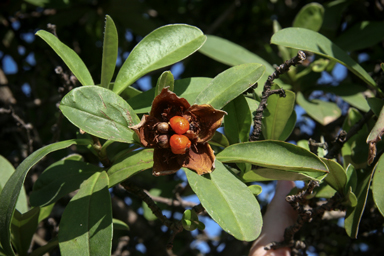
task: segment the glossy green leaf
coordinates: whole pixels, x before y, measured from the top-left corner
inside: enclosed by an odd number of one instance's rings
[[[380,116],[380,113],[384,105],[384,101],[382,99],[376,98],[369,98],[367,99],[366,99],[369,106],[375,115],[378,117]]]
[[[101,72],[101,86],[105,88],[109,88],[111,80],[113,76],[116,64],[118,53],[118,37],[117,30],[114,23],[112,19],[109,15],[106,15],[105,20],[104,40],[103,47],[102,65]]]
[[[317,99],[309,100],[306,99],[301,92],[297,92],[297,102],[307,113],[312,118],[318,122],[322,125],[327,125],[334,121],[341,116],[341,111],[339,107],[335,103],[331,102],[327,102],[320,100]]]
[[[345,31],[334,41],[340,48],[346,51],[354,51],[359,50],[373,46],[380,42],[384,39],[384,22],[380,21],[361,21]]]
[[[292,111],[292,112],[281,134],[278,139],[278,140],[283,141],[287,140],[289,136],[290,136],[294,129],[296,124],[297,116],[295,111]]]
[[[252,185],[248,186],[248,187],[252,193],[253,194],[256,196],[260,194],[262,191],[262,187],[258,185]]]
[[[109,140],[125,142],[129,143],[133,142],[133,131],[127,127],[131,126],[140,122],[140,120],[129,105],[119,96],[107,89],[96,86],[89,86],[85,87],[82,87],[71,90],[62,100],[60,104],[60,109],[70,122],[84,131],[92,135]]]
[[[200,29],[189,25],[181,24],[174,24],[161,27],[155,30],[142,39],[131,52],[121,68],[114,83],[113,91],[118,94],[142,76],[150,72],[175,63],[189,56],[200,48],[206,40],[206,37]]]
[[[252,117],[247,101],[243,95],[239,95],[238,97],[231,101],[222,109],[228,113],[228,114],[224,116],[224,128],[226,136],[231,144],[242,142],[245,142],[249,140],[249,135],[252,122]]]
[[[226,105],[229,102],[245,91],[259,80],[265,71],[265,67],[260,64],[254,63],[249,63],[245,64],[242,64],[228,69],[216,76],[211,82],[197,97],[194,104],[208,104],[212,105],[215,109],[220,109]]]
[[[200,176],[195,172],[188,169],[184,169],[186,173],[189,184],[200,200],[202,205],[210,216],[227,232],[237,239],[244,241],[253,241],[258,237],[261,231],[262,223],[262,218],[259,205],[255,197],[244,183],[239,180],[232,174],[225,167],[220,161],[215,161],[216,168],[211,174]]]
[[[0,232],[0,241],[5,252],[9,255],[14,255],[14,253],[10,243],[10,230],[13,213],[15,209],[17,199],[19,195],[24,182],[26,176],[29,170],[38,162],[44,157],[48,154],[55,151],[66,148],[74,144],[79,145],[87,145],[93,142],[83,139],[75,140],[75,139],[55,143],[44,147],[36,151],[29,156],[18,166],[16,170],[8,180],[2,191],[0,195],[0,230],[3,232]]]
[[[286,28],[274,34],[271,39],[271,43],[284,46],[306,51],[309,51],[331,59],[336,61],[345,66],[352,72],[372,87],[378,89],[375,82],[363,68],[356,62],[344,51],[335,44],[328,39],[322,35],[314,31],[302,28]]]
[[[48,167],[39,177],[35,183],[32,191],[30,195],[30,202],[32,206],[44,206],[55,202],[62,197],[78,189],[83,181],[87,179],[95,173],[102,171],[102,168],[85,162],[68,159],[64,160],[61,160]]]
[[[244,182],[266,181],[281,180],[289,180],[293,181],[300,180],[306,181],[307,180],[316,180],[320,181],[323,180],[327,173],[320,173],[322,172],[317,173],[309,172],[302,171],[298,172],[287,170],[283,170],[267,168],[258,168],[247,172],[241,177]]]
[[[7,159],[0,155],[0,194],[3,189],[5,185],[10,177],[15,171],[14,167],[12,165]],[[16,208],[20,213],[24,213],[28,211],[28,205],[25,190],[23,185],[21,188],[21,190],[16,204]]]
[[[168,88],[170,91],[174,91],[174,78],[173,74],[169,71],[166,71],[162,73],[158,79],[155,89],[155,96],[159,95],[161,92],[163,88],[170,87]]]
[[[383,107],[379,115],[378,119],[369,134],[366,141],[369,146],[369,153],[367,162],[369,166],[372,162],[373,162],[376,156],[376,143],[380,141],[384,133],[384,107]]]
[[[108,188],[109,180],[106,172],[97,172],[82,184],[77,194],[71,200],[65,209],[60,222],[59,234],[58,234],[60,250],[63,255],[110,255],[112,244],[112,221],[111,198]]]
[[[215,60],[230,66],[234,66],[246,63],[259,63],[265,66],[266,69],[265,72],[260,79],[258,88],[256,89],[259,94],[263,91],[263,86],[269,75],[271,75],[275,70],[272,65],[257,55],[249,51],[241,46],[234,43],[228,40],[212,35],[207,35],[207,40],[204,45],[200,48],[199,52]],[[284,88],[288,89],[291,86],[286,85],[279,79],[275,79],[274,82],[277,83]]]
[[[384,181],[384,155],[381,155],[380,159],[379,159],[374,168],[374,174],[372,182],[372,192],[374,201],[378,209],[383,216],[384,216],[384,185],[383,187]]]
[[[287,171],[291,171],[300,173],[304,172],[311,175],[312,171],[315,178],[321,173],[323,174],[328,172],[326,165],[314,154],[302,148],[292,144],[279,141],[272,141],[266,140],[262,141],[241,143],[232,145],[226,148],[217,155],[217,159],[226,163],[234,163],[247,162],[258,166]]]
[[[226,136],[223,134],[217,131],[215,131],[214,135],[209,142],[209,144],[221,147],[225,147],[229,146],[229,142]]]
[[[193,103],[198,95],[204,88],[208,86],[212,79],[211,78],[197,77],[192,78],[188,78],[177,80],[175,80],[174,88],[174,92],[180,97],[185,98],[189,103]],[[134,109],[136,113],[141,114],[150,112],[151,107],[154,97],[155,92],[155,88],[151,89],[139,95],[128,100],[128,104]]]
[[[310,3],[306,5],[302,7],[302,8],[296,16],[293,22],[293,27],[297,27],[309,29],[314,31],[318,31],[321,27],[323,22],[324,11],[324,7],[321,4],[317,3]]]
[[[141,151],[134,151],[130,153],[124,160],[118,163],[113,165],[108,171],[109,181],[109,186],[111,187],[123,181],[138,172],[151,168],[153,165],[153,149],[146,149]]]
[[[346,172],[342,166],[335,161],[334,160],[322,158],[322,161],[327,165],[329,172],[327,176],[325,177],[325,181],[334,188],[334,189],[343,194],[345,187],[347,183],[347,176]]]
[[[341,151],[344,159],[344,166],[345,168],[350,164],[354,165],[355,168],[366,168],[366,162],[368,155],[368,146],[365,141],[368,135],[368,129],[365,124],[360,130],[347,141],[344,143]],[[348,132],[352,126],[356,123],[363,117],[361,113],[357,109],[349,108],[347,116],[344,122],[342,128],[344,131]]]
[[[360,223],[365,207],[368,195],[368,193],[372,177],[372,173],[369,171],[364,171],[362,172],[358,172],[358,183],[357,187],[355,191],[353,191],[357,198],[357,205],[354,207],[351,206],[347,207],[345,221],[344,223],[346,232],[351,238],[357,238]]]
[[[28,251],[33,235],[36,231],[38,225],[38,221],[40,209],[41,208],[37,207],[23,214],[16,210],[15,209],[14,215],[12,221],[11,229],[12,235],[12,243],[15,247],[18,255],[28,255]]]
[[[52,34],[48,32],[43,30],[39,30],[36,35],[42,38],[59,56],[64,62],[79,81],[83,85],[94,85],[92,77],[84,63],[77,54],[77,53],[61,42],[57,37]]]
[[[267,106],[263,113],[262,128],[263,135],[265,139],[278,140],[283,132],[294,110],[295,102],[295,93],[291,91],[285,91],[287,97],[281,97],[276,94],[269,96],[267,102]]]

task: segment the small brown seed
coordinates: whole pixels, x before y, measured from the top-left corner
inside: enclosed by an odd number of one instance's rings
[[[169,124],[165,122],[160,122],[159,124],[158,122],[157,129],[159,133],[167,133],[169,130]]]
[[[158,141],[157,144],[162,148],[168,148],[170,147],[169,142],[169,136],[167,135],[161,135],[158,137]]]

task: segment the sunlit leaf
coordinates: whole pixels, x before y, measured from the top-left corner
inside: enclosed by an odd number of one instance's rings
[[[133,131],[127,127],[131,126],[140,122],[140,120],[129,105],[119,96],[107,89],[96,86],[88,86],[86,87],[81,87],[71,90],[62,100],[60,104],[60,109],[70,122],[84,131],[90,134],[104,139],[131,143],[133,140]]]
[[[262,223],[262,218],[258,202],[247,186],[230,173],[220,161],[215,161],[216,169],[210,174],[201,176],[194,172],[188,169],[184,169],[191,187],[198,197],[202,205],[210,216],[227,232],[232,235],[237,239],[245,241],[252,241],[258,237],[261,231]]]
[[[142,76],[150,72],[175,63],[189,56],[200,48],[206,40],[206,37],[201,30],[195,27],[183,24],[174,24],[161,27],[155,30],[142,39],[130,53],[120,70],[115,81],[113,89],[115,93],[119,94],[126,88]]]
[[[163,88],[170,87],[168,88],[170,91],[174,91],[174,79],[173,75],[170,71],[166,71],[162,73],[158,79],[155,89],[155,97],[160,94]]]
[[[105,88],[110,88],[110,83],[114,73],[118,52],[118,37],[117,30],[114,23],[112,19],[109,15],[106,15],[104,36],[103,51],[102,61],[101,78],[101,86]]]
[[[94,85],[93,80],[87,68],[84,63],[76,53],[71,49],[60,41],[57,37],[52,34],[44,30],[40,30],[35,34],[40,37],[55,51],[68,67],[71,71],[76,77],[82,85]]]

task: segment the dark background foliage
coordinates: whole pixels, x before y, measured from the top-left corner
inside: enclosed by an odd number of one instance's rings
[[[107,13],[115,22],[119,36],[119,56],[117,64],[119,68],[129,53],[140,39],[159,26],[174,23],[185,23],[199,27],[204,33],[219,36],[234,42],[257,54],[272,64],[281,64],[282,60],[278,55],[277,47],[269,44],[273,31],[273,20],[277,19],[283,28],[292,26],[293,19],[302,7],[309,2],[292,0],[280,1],[265,0],[255,1],[246,0],[224,1],[184,0],[81,0],[77,1],[65,0],[1,0],[0,5],[0,120],[0,153],[16,167],[33,151],[50,143],[79,136],[77,129],[59,114],[58,103],[67,90],[63,76],[54,71],[59,66],[63,68],[63,74],[69,75],[69,71],[59,58],[45,42],[33,35],[36,31],[42,29],[47,30],[47,24],[55,24],[59,39],[77,52],[85,63],[97,83],[100,76],[104,20]],[[120,251],[124,255],[155,255],[167,255],[165,246],[170,235],[159,221],[148,221],[141,213],[142,202],[135,197],[130,198],[125,191],[117,187],[113,189],[113,216],[129,224],[130,232],[118,243],[117,237],[113,247],[117,256]],[[358,240],[349,239],[335,220],[313,223],[301,231],[300,236],[310,242],[309,250],[320,255],[360,255],[364,249],[366,255],[382,255],[382,229],[372,229],[370,225],[382,223],[382,217],[370,213],[368,204],[366,223],[362,223]],[[361,21],[382,21],[384,16],[384,2],[379,0],[371,1],[356,0],[352,1],[329,1],[322,3],[325,8],[324,22],[319,32],[332,40],[338,36],[343,29],[348,28]],[[177,255],[201,255],[205,253],[212,255],[246,255],[251,244],[239,241],[222,231],[218,237],[210,237],[202,231],[192,233],[184,231],[175,238],[174,251]],[[201,54],[197,53],[183,61],[184,71],[179,77],[213,77],[228,67]],[[306,132],[302,132],[306,120],[298,122],[294,132],[288,140],[295,141],[311,137],[318,141],[322,134],[330,143],[343,122],[343,116],[325,127],[316,125]],[[175,184],[182,182],[178,177],[153,178],[148,172],[135,178],[137,183],[148,190],[155,187],[163,189],[161,196],[172,199]],[[380,80],[378,64],[384,61],[383,41],[371,47],[350,53],[355,60],[360,53],[368,54],[368,60],[361,64],[376,80]],[[49,240],[56,231],[64,207],[71,198],[67,197],[58,202],[50,218],[40,225],[38,234],[41,239]],[[28,195],[36,178],[48,165],[68,154],[68,152],[57,152],[44,159],[29,173],[25,186]],[[152,87],[163,70],[152,72]],[[88,161],[97,163],[97,159],[88,153],[83,155]],[[170,215],[183,210],[177,208],[168,208]],[[307,83],[316,84],[317,76]],[[51,255],[59,255],[59,250],[54,250]],[[35,238],[34,248],[40,243]],[[206,246],[195,246],[201,242]],[[266,204],[262,197],[261,206]],[[139,89],[141,84],[134,84]]]

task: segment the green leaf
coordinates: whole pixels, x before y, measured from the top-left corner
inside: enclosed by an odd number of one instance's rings
[[[247,172],[241,177],[244,182],[266,181],[281,180],[289,180],[293,181],[300,180],[306,181],[307,180],[315,180],[322,181],[327,174],[325,173],[317,173],[301,171],[302,172],[295,172],[291,171],[267,168],[258,168]]]
[[[124,222],[118,219],[113,218],[113,229],[114,231],[117,230],[129,231],[130,229],[128,225]]]
[[[368,159],[367,161],[369,166],[373,161],[376,156],[376,143],[382,140],[381,139],[381,138],[384,133],[384,107],[383,107],[378,118],[378,119],[375,124],[368,136],[366,142],[369,146],[369,151]]]
[[[257,55],[249,51],[241,46],[234,43],[228,40],[215,36],[211,35],[207,35],[207,40],[203,46],[198,50],[203,54],[219,62],[226,64],[230,66],[234,66],[246,63],[259,63],[265,66],[266,69],[265,72],[260,79],[260,83],[257,89],[257,91],[260,95],[263,89],[263,85],[267,79],[269,75],[273,73],[276,70],[269,63]],[[285,88],[290,88],[290,86],[285,84],[279,79],[275,79],[274,82]]]
[[[212,79],[211,78],[197,77],[192,78],[187,78],[173,81],[175,82],[174,86],[174,91],[178,96],[186,99],[189,103],[193,103],[198,95],[204,88],[208,86]],[[128,100],[128,104],[134,109],[136,113],[141,114],[145,113],[149,113],[151,108],[152,102],[154,97],[153,96],[155,92],[155,87],[139,95]]]
[[[297,172],[299,173],[304,172],[311,175],[312,171],[314,176],[314,177],[324,174],[328,172],[326,165],[314,154],[300,147],[285,142],[264,140],[266,141],[262,141],[241,143],[232,145],[226,148],[217,155],[217,159],[226,163],[239,163],[244,162],[253,164],[258,166],[287,171]]]
[[[248,187],[252,193],[253,194],[256,196],[260,194],[262,191],[262,187],[259,185],[252,185],[248,186]]]
[[[197,215],[195,211],[193,210],[185,210],[181,221],[184,229],[188,230],[186,231],[191,231],[195,230],[198,226],[199,220]]]
[[[220,161],[215,161],[216,168],[211,174],[200,176],[195,172],[188,169],[184,169],[191,187],[198,197],[202,205],[211,217],[227,232],[237,239],[244,241],[253,241],[258,237],[261,231],[262,223],[262,218],[258,202],[246,185],[239,180],[229,171],[225,167]]]
[[[62,197],[78,189],[83,181],[87,179],[95,173],[102,171],[102,168],[85,162],[67,159],[65,160],[61,160],[49,166],[39,177],[35,183],[32,191],[30,195],[30,202],[32,206],[44,206],[55,202]]]
[[[108,171],[109,181],[109,186],[111,187],[125,180],[136,173],[150,168],[153,166],[153,149],[146,149],[141,151],[134,151],[129,154],[124,160],[118,163],[113,165]]]
[[[327,102],[320,100],[316,99],[310,100],[305,99],[302,93],[298,91],[297,96],[297,102],[308,114],[312,118],[318,122],[322,125],[327,125],[331,123],[341,116],[341,111],[339,107],[335,103],[331,102]]]
[[[295,93],[291,91],[285,91],[287,97],[281,97],[276,94],[269,96],[267,102],[267,107],[263,113],[263,118],[262,122],[263,126],[262,130],[264,138],[267,139],[278,140],[283,132],[294,110],[295,102]]]
[[[344,222],[346,232],[350,238],[357,238],[358,231],[360,223],[365,207],[367,199],[369,188],[371,182],[373,171],[372,173],[368,171],[357,172],[358,180],[359,182],[355,191],[354,192],[357,198],[357,204],[355,207],[349,206],[346,211],[345,224]]]
[[[292,112],[281,134],[277,140],[284,141],[290,136],[294,129],[296,124],[297,116],[295,111],[292,111]]]
[[[18,255],[28,255],[28,251],[33,235],[36,231],[38,225],[38,221],[40,209],[41,208],[37,207],[23,214],[22,214],[17,210],[15,211],[13,216],[11,228],[12,236],[12,242],[16,249]]]
[[[315,187],[314,191],[316,194],[315,196],[318,198],[331,198],[335,195],[336,191],[330,186],[325,183],[323,183],[319,185],[321,186],[316,188]]]
[[[112,230],[113,224],[112,220],[111,199],[108,189],[109,180],[106,172],[97,172],[82,184],[77,194],[71,200],[65,209],[60,222],[60,229],[58,234],[60,250],[63,255],[110,255],[112,246]]]
[[[226,136],[231,144],[248,141],[251,126],[252,122],[252,117],[247,101],[243,95],[239,95],[238,97],[231,101],[222,109],[229,114],[224,116],[224,127]]]
[[[286,47],[280,46],[278,44],[279,53],[283,61],[291,59],[291,57],[292,57],[290,52]],[[281,30],[282,29],[280,24],[279,23],[275,18],[273,21],[273,33],[275,33]],[[267,72],[269,72],[268,68],[266,65]]]
[[[197,97],[194,104],[208,104],[212,105],[215,109],[220,109],[226,105],[229,102],[245,91],[254,84],[260,79],[266,68],[260,64],[254,63],[248,63],[246,64],[242,64],[228,69],[216,76],[211,82]]]
[[[344,167],[346,167],[350,164],[354,165],[355,168],[366,168],[366,160],[368,156],[368,146],[366,143],[366,139],[368,135],[368,129],[365,124],[360,130],[347,141],[344,144],[341,151],[344,159]],[[347,115],[346,119],[344,121],[342,128],[344,131],[348,132],[353,125],[359,121],[363,117],[361,113],[356,109],[350,108]]]
[[[329,172],[327,176],[325,177],[325,181],[330,185],[336,190],[342,194],[344,193],[345,187],[347,183],[347,177],[346,172],[342,166],[335,161],[334,160],[322,158],[322,161],[327,165]]]
[[[353,165],[349,164],[347,168],[346,167],[347,181],[346,190],[349,190],[349,187],[352,188],[352,191],[356,191],[357,183],[358,183],[356,170],[355,169]]]
[[[384,105],[384,101],[382,99],[376,98],[368,98],[366,99],[369,106],[375,115],[378,117],[380,116],[380,113]]]
[[[359,85],[350,83],[344,83],[337,86],[317,87],[319,86],[313,87],[314,90],[318,90],[320,89],[324,91],[324,92],[328,92],[333,93],[339,96],[345,101],[351,105],[365,112],[369,112],[370,108],[364,95],[363,93],[367,89]]]
[[[43,207],[40,207],[40,210],[38,222],[39,223],[45,219],[49,217],[53,209],[54,205],[54,203],[51,204]]]
[[[79,81],[83,85],[94,85],[94,83],[90,73],[85,65],[78,55],[71,49],[60,41],[57,37],[52,34],[48,32],[43,30],[39,30],[36,35],[42,38],[59,56],[64,62]]]
[[[149,221],[153,221],[157,219],[156,215],[154,214],[147,204],[143,201],[142,203],[143,213],[144,218],[145,218]],[[160,196],[162,192],[162,190],[158,188],[152,188],[148,193],[152,196]],[[159,204],[155,202],[155,204],[159,206],[160,208],[162,210],[164,209],[161,207],[159,205]]]
[[[174,91],[174,78],[173,74],[169,71],[164,71],[158,79],[155,89],[155,97],[160,94],[163,88],[170,87],[168,88],[170,91]]]
[[[58,246],[58,239],[59,238],[55,237],[53,239],[46,244],[43,246],[42,246],[31,252],[30,256],[41,256],[46,254],[47,253],[48,253]]]
[[[118,37],[117,30],[114,23],[112,19],[109,15],[106,15],[105,20],[104,42],[103,47],[102,65],[101,72],[101,86],[105,88],[109,88],[114,72],[116,64],[118,53]]]
[[[384,216],[384,186],[383,188],[384,180],[384,153],[380,158],[376,164],[374,168],[374,174],[372,182],[372,192],[374,201],[378,209],[383,216]]]
[[[380,42],[384,39],[384,32],[383,28],[384,26],[384,22],[380,21],[362,21],[355,24],[344,32],[337,38],[336,37],[335,43],[342,49],[346,51],[354,51],[359,50],[373,46]]]
[[[4,187],[10,177],[15,171],[14,167],[12,165],[7,159],[0,155],[0,194]],[[21,188],[21,190],[16,204],[16,208],[20,213],[24,213],[28,211],[28,205],[25,190],[23,185]]]
[[[131,126],[140,122],[140,120],[129,105],[119,96],[107,89],[96,86],[89,86],[85,87],[81,87],[71,90],[62,100],[60,104],[60,109],[70,122],[84,131],[97,137],[109,140],[125,142],[129,143],[133,142],[133,131],[127,127]]]
[[[229,146],[229,142],[226,136],[221,133],[217,131],[215,131],[214,135],[209,142],[209,144],[221,147],[225,147]]]
[[[24,182],[26,176],[29,170],[38,162],[49,153],[62,149],[63,149],[75,144],[78,145],[87,145],[93,142],[83,139],[76,140],[74,139],[51,144],[40,149],[36,151],[29,156],[18,166],[16,170],[9,179],[4,187],[2,192],[0,195],[0,230],[3,232],[0,232],[0,241],[5,252],[9,255],[14,255],[14,253],[10,243],[10,232],[12,216],[15,209],[17,199],[19,195]]]
[[[323,22],[324,11],[324,7],[321,4],[317,3],[310,3],[302,7],[302,8],[296,16],[293,22],[293,27],[297,27],[309,29],[314,31],[318,31],[321,27]]]
[[[189,56],[200,48],[206,40],[206,37],[201,30],[195,27],[183,24],[175,24],[161,27],[155,30],[142,39],[131,52],[118,73],[113,89],[115,93],[119,94],[126,88],[142,76],[150,72],[175,63]]]
[[[375,82],[363,68],[356,62],[344,51],[335,44],[328,39],[322,35],[314,31],[302,28],[286,28],[274,34],[271,39],[271,43],[284,46],[293,48],[305,51],[309,51],[331,59],[336,61],[345,66],[356,75],[372,87],[380,91]]]

